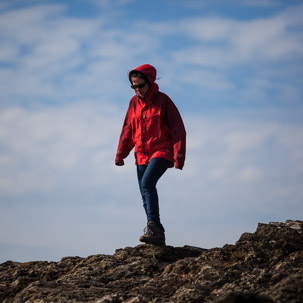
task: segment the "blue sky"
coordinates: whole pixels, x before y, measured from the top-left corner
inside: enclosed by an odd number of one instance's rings
[[[124,115],[133,92],[129,86],[127,72],[145,62],[157,67],[160,89],[171,97],[183,116],[187,132],[187,160],[183,171],[171,169],[163,176],[158,185],[162,221],[166,229],[167,244],[175,246],[191,245],[208,248],[235,242],[243,232],[253,232],[259,222],[281,221],[303,218],[303,129],[303,98],[302,94],[303,56],[302,22],[303,6],[300,0],[185,1],[89,0],[58,1],[50,0],[0,0],[0,261],[57,260],[66,255],[85,256],[100,253],[113,253],[116,248],[136,245],[146,223],[137,183],[133,153],[128,157],[124,167],[114,167],[114,159]]]

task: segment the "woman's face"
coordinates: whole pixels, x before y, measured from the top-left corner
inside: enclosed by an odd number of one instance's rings
[[[144,97],[147,93],[149,89],[149,84],[142,79],[137,77],[132,77],[131,80],[132,86],[135,88],[133,88],[138,95]],[[142,85],[145,84],[144,86]],[[141,87],[142,86],[144,87]]]

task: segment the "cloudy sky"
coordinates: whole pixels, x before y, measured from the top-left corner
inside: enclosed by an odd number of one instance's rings
[[[133,94],[126,76],[129,70],[147,62],[157,67],[160,90],[168,94],[180,110],[187,130],[187,159],[183,171],[171,169],[160,180],[158,186],[162,224],[166,227],[167,244],[174,246],[190,245],[208,248],[234,243],[243,232],[254,232],[259,222],[281,221],[303,218],[303,62],[303,2],[299,0],[187,0],[161,0],[149,1],[127,0],[0,0],[0,261],[57,260],[65,256],[86,256],[99,253],[112,254],[118,248],[136,245],[146,223],[137,183],[133,153],[127,158],[125,167],[115,167],[114,160],[120,131],[129,100]]]

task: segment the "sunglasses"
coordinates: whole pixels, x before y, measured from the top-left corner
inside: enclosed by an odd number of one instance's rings
[[[145,87],[146,83],[145,81],[144,83],[143,83],[136,85],[131,85],[131,88],[134,89],[140,88],[138,89]]]

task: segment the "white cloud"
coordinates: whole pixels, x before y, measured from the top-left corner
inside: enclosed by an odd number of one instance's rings
[[[301,25],[301,21],[296,17],[298,13],[294,8],[284,13],[278,15],[261,19],[238,21],[232,19],[216,18],[206,18],[190,19],[180,22],[176,27],[176,31],[180,31],[200,42],[200,45],[193,47],[191,46],[175,52],[178,60],[185,62],[208,66],[234,65],[251,60],[257,61],[270,60],[277,60],[301,54],[303,50],[303,45],[301,41],[301,33],[299,30],[295,31],[290,30],[290,27]],[[302,8],[300,7],[295,9],[302,13]]]
[[[2,13],[0,21],[1,41],[3,41],[4,49],[1,47],[1,58],[5,64],[0,73],[2,98],[1,102],[8,104],[21,97],[25,103],[34,98],[40,98],[67,99],[63,96],[67,91],[71,92],[71,86],[79,84],[69,81],[73,78],[74,70],[85,64],[86,57],[82,49],[85,44],[89,43],[97,33],[103,23],[102,19],[96,19],[92,20],[86,19],[77,20],[70,17],[62,17],[64,6],[50,5],[41,5]]]
[[[0,23],[0,31],[4,33],[0,37],[2,43],[0,57],[5,64],[0,73],[2,101],[6,105],[21,96],[24,102],[34,102],[35,98],[46,98],[54,100],[63,100],[72,99],[78,101],[83,98],[92,97],[97,98],[101,95],[111,96],[115,94],[121,96],[120,92],[127,82],[127,70],[131,68],[134,58],[148,52],[152,52],[158,45],[156,37],[149,37],[140,31],[130,31],[123,29],[117,29],[110,24],[109,17],[104,15],[94,18],[83,18],[79,19],[63,16],[64,6],[52,5],[41,5],[19,10],[15,10],[3,13]],[[103,28],[106,23],[108,28]],[[73,89],[77,87],[77,92]]]
[[[258,206],[258,202],[271,204],[284,199],[288,196],[287,200],[299,201],[302,194],[300,180],[303,170],[298,154],[299,150],[302,150],[302,127],[262,121],[257,122],[247,121],[212,120],[202,119],[200,123],[194,120],[193,125],[188,119],[189,136],[188,159],[186,168],[184,172],[187,178],[192,181],[187,186],[186,193],[193,192],[199,195],[191,199],[200,203],[200,198],[206,203],[212,203],[216,201],[220,203],[231,203],[245,196],[246,202],[242,202],[249,208],[254,209],[253,203]],[[268,189],[275,197],[276,201],[266,198]],[[281,188],[288,188],[283,196],[279,196]],[[213,192],[216,187],[217,191]]]
[[[116,117],[113,113],[113,108],[102,104],[93,106],[89,103],[75,104],[68,107],[50,108],[33,112],[18,108],[7,109],[1,113],[1,127],[0,138],[3,148],[1,152],[1,180],[0,185],[2,193],[17,193],[21,195],[28,192],[41,191],[45,189],[50,191],[62,186],[63,181],[70,186],[75,186],[74,182],[80,181],[83,174],[91,169],[97,175],[91,176],[88,181],[87,176],[80,183],[84,185],[100,183],[100,179],[106,180],[106,175],[102,175],[101,167],[110,167],[113,161],[114,155],[113,142],[116,142],[116,138],[119,128]]]
[[[17,42],[19,47],[19,43],[35,43],[40,36],[41,30],[45,29],[46,24],[51,24],[51,18],[60,15],[63,11],[65,6],[55,5],[38,5],[36,6],[31,6],[27,8],[18,9],[7,11],[2,12],[0,22],[1,36],[13,40],[11,41]],[[26,36],[23,30],[26,30]],[[38,26],[44,25],[42,28]]]

